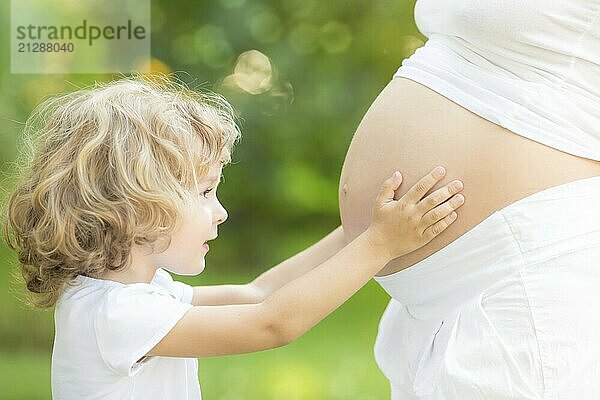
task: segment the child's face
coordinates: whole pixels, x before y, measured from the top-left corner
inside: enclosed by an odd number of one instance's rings
[[[199,191],[197,204],[191,206],[189,212],[186,216],[180,229],[173,234],[170,246],[166,251],[160,254],[159,266],[179,275],[197,275],[205,269],[205,256],[208,251],[208,245],[204,243],[217,237],[217,226],[226,220],[228,216],[227,212],[219,202],[216,192],[221,176],[223,166],[219,164],[211,167],[207,176],[198,180],[198,187]]]

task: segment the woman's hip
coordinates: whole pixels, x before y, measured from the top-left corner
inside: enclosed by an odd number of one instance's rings
[[[600,343],[597,339],[597,333],[600,328],[600,315],[597,311],[597,289],[600,285],[600,273],[593,266],[600,257],[600,245],[565,253],[525,268],[497,282],[477,295],[472,297],[446,316],[427,319],[416,319],[405,305],[392,299],[380,322],[375,348],[375,358],[380,368],[390,381],[392,388],[392,399],[439,400],[466,398],[473,400],[508,399],[520,400],[563,399],[600,399],[600,387],[595,384],[600,376]]]
[[[600,314],[595,311],[597,289],[600,285],[600,211],[595,208],[600,195],[600,176],[574,181],[538,192],[500,209],[455,242],[413,267],[376,280],[394,297],[381,320],[375,350],[377,362],[393,385],[432,397],[417,398],[445,398],[442,394],[455,392],[476,396],[480,393],[515,395],[519,398],[551,398],[559,394],[565,398],[595,398],[600,396],[590,384],[600,364],[600,344],[595,333],[600,327]]]
[[[374,278],[393,298],[405,305],[416,319],[425,319],[447,315],[465,301],[490,287],[495,283],[514,273],[552,259],[557,258],[575,271],[577,267],[595,269],[595,260],[589,258],[585,266],[573,265],[568,255],[581,249],[600,247],[600,211],[596,206],[600,197],[600,176],[574,181],[535,193],[496,211],[452,243],[410,267],[393,274]]]

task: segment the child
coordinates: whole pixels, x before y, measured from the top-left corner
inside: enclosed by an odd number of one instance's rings
[[[398,171],[383,183],[372,210],[372,223],[361,235],[346,245],[340,226],[318,243],[261,275],[251,284],[195,287],[173,280],[167,270],[178,275],[196,275],[203,271],[209,241],[217,238],[217,226],[227,219],[227,212],[218,201],[216,192],[223,166],[230,161],[231,148],[240,135],[230,105],[218,95],[199,94],[166,79],[152,81],[141,78],[126,78],[45,101],[34,113],[26,125],[29,167],[9,198],[3,238],[18,253],[21,272],[35,306],[55,307],[55,338],[52,357],[52,392],[54,399],[201,399],[197,370],[197,357],[244,353],[284,346],[299,337],[345,302],[391,260],[425,245],[454,222],[460,201],[447,200],[460,190],[450,184],[422,198],[445,175],[442,167],[427,175],[398,200],[393,200],[402,180]],[[34,136],[39,136],[39,144],[34,145]]]

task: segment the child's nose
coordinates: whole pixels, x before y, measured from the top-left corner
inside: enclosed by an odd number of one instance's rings
[[[219,206],[217,211],[215,214],[216,220],[216,224],[220,224],[224,222],[228,217],[228,214],[224,207],[219,203]]]

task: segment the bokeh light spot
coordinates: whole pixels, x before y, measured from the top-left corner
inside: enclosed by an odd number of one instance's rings
[[[172,71],[168,64],[156,58],[152,58],[149,60],[145,60],[136,65],[136,70],[139,71],[149,71],[143,75],[150,76],[156,74],[170,74]]]
[[[266,43],[274,42],[281,36],[282,30],[282,24],[280,18],[273,12],[267,9],[261,9],[261,10],[253,14],[249,22],[251,35],[257,40]]]
[[[205,64],[213,68],[223,67],[231,62],[234,56],[232,48],[226,37],[224,30],[220,27],[212,25],[206,25],[196,31],[194,35],[194,48],[200,55]]]
[[[295,18],[305,18],[311,16],[315,9],[317,2],[313,0],[284,0],[283,5],[288,12]]]
[[[337,21],[330,21],[320,29],[319,42],[325,50],[331,53],[339,53],[345,51],[349,46],[352,41],[352,34],[347,26]]]
[[[238,58],[232,75],[227,76],[224,80],[224,85],[239,88],[246,92],[254,95],[263,93],[269,91],[273,84],[272,80],[273,76],[272,67],[269,58],[258,50],[251,50],[241,54]]]
[[[194,50],[194,39],[192,35],[188,34],[183,34],[174,40],[171,48],[171,52],[173,56],[179,63],[184,64],[194,64],[198,63],[201,59],[201,54]]]
[[[316,41],[319,35],[319,30],[314,26],[310,24],[306,23],[300,23],[294,27],[290,33],[290,41],[292,46],[297,52],[302,53],[311,53],[315,51],[317,47],[317,43]]]

